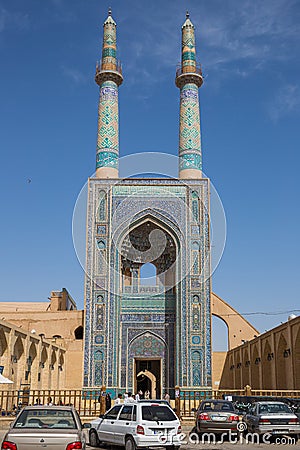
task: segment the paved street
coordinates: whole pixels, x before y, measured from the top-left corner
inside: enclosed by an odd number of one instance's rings
[[[242,442],[232,443],[227,441],[221,442],[218,438],[215,443],[194,443],[196,444],[188,443],[183,443],[181,447],[182,450],[221,450],[240,450],[245,449],[258,450],[262,450],[270,448],[270,444],[274,449],[291,449],[300,450],[300,442],[294,444],[290,442],[286,442],[284,445],[276,444],[277,443],[266,444],[262,443],[258,444],[247,443],[243,439]],[[187,437],[183,440],[188,442],[188,434],[192,427],[187,426],[183,426],[183,431],[186,436]],[[4,430],[0,430],[0,438],[1,442],[6,431]],[[93,450],[97,447],[92,447],[88,445],[86,450]],[[100,447],[104,450],[108,450],[109,447]],[[117,450],[120,448],[116,448],[113,450]]]
[[[224,442],[220,442],[220,439],[216,439],[216,442],[210,444],[206,442],[204,443],[200,442],[194,444],[189,442],[189,434],[192,430],[192,426],[188,425],[183,425],[183,435],[185,435],[181,448],[183,450],[223,450],[240,450],[245,449],[258,450],[262,450],[270,448],[278,449],[278,450],[283,449],[300,449],[300,443],[294,443],[287,440],[285,444],[281,444],[273,442],[269,444],[265,443],[253,443],[249,441],[248,443],[242,438],[237,442],[235,442],[235,438],[232,442],[224,440]],[[88,446],[88,449],[96,449],[96,447],[92,447]],[[107,447],[102,446],[101,448],[107,450]],[[113,449],[117,450],[117,448]]]
[[[236,444],[225,442],[221,444],[210,444],[188,445],[184,445],[180,448],[183,450],[213,450],[211,449],[218,450],[240,450],[245,449],[258,450],[262,450],[270,448],[268,444]],[[298,450],[300,449],[300,444],[298,443],[294,445],[280,445],[272,444],[271,448],[282,449],[290,449],[290,450],[294,448]],[[96,449],[96,447],[89,447],[88,445],[88,449]],[[100,447],[103,449],[107,450],[107,447]]]

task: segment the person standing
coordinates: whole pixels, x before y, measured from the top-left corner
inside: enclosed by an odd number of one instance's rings
[[[116,398],[114,403],[115,405],[123,403],[122,402],[122,394],[118,394],[117,398]]]
[[[134,403],[135,401],[133,397],[131,392],[128,393],[127,403]]]
[[[106,411],[108,411],[111,407],[111,398],[109,393],[107,393],[105,397],[105,403]]]
[[[98,397],[98,401],[100,405],[100,415],[104,414],[106,410],[106,391],[104,386],[102,386]]]
[[[150,391],[147,389],[145,392],[145,399],[150,399]]]
[[[169,403],[170,403],[170,396],[167,391],[166,393],[165,391],[164,399]]]

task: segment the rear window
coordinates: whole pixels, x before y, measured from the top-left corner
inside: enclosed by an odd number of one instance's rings
[[[234,407],[232,403],[230,402],[204,402],[201,407],[201,410],[204,411],[225,411],[234,412]]]
[[[147,406],[142,406],[142,419],[144,420],[157,422],[160,421],[172,421],[177,420],[177,418],[173,412],[169,407],[161,405],[151,405]]]
[[[57,410],[54,408],[50,409],[44,409],[24,410],[20,415],[14,425],[14,428],[38,428],[73,429],[77,428],[75,420],[72,411]]]
[[[283,413],[291,413],[292,411],[286,404],[282,403],[275,404],[277,403],[274,404],[263,404],[259,405],[259,414],[265,414],[272,413],[270,414]]]

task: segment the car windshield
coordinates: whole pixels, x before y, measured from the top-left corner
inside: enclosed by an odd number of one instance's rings
[[[276,403],[272,404],[270,403],[268,404],[263,404],[259,405],[259,414],[266,414],[287,413],[291,413],[291,411],[289,407],[286,404],[282,403]]]
[[[159,422],[157,421],[173,421],[178,419],[170,408],[161,404],[160,405],[156,405],[142,406],[142,418],[143,420]]]
[[[234,412],[234,408],[232,403],[230,402],[204,402],[201,407],[201,410],[204,411],[223,411]]]
[[[13,427],[14,428],[48,428],[63,429],[67,428],[72,429],[77,428],[72,411],[58,410],[54,408],[52,409],[36,409],[24,410],[17,419]]]

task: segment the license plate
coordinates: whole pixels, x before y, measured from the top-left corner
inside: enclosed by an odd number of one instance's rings
[[[289,433],[289,430],[274,430],[273,429],[272,434],[285,434]]]
[[[225,422],[227,419],[227,417],[225,416],[211,416],[212,420],[215,421]]]
[[[156,429],[152,431],[155,433],[153,434],[164,434],[165,432],[165,430],[163,429]]]

